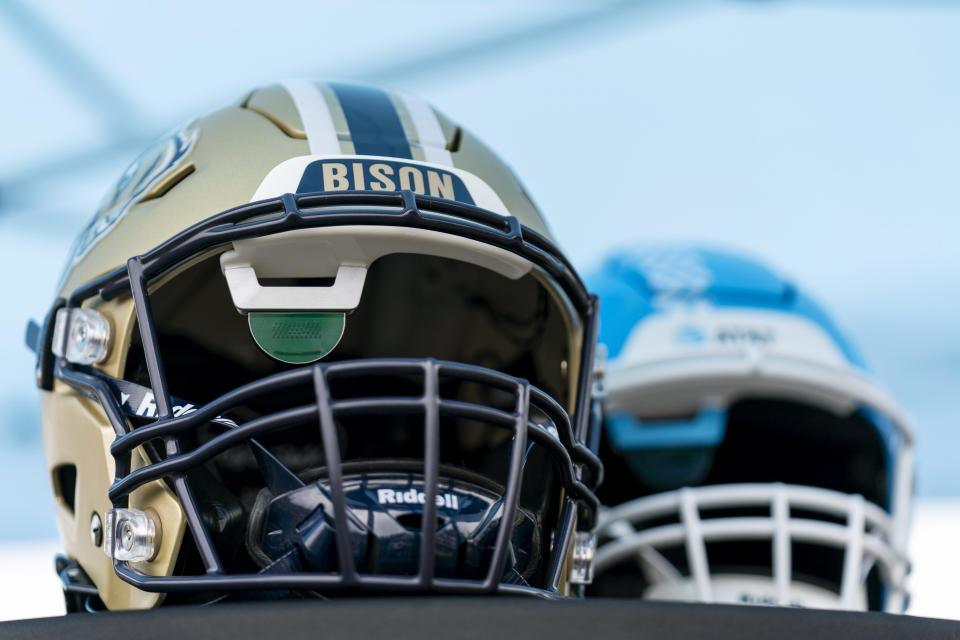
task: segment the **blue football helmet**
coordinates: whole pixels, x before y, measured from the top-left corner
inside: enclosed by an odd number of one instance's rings
[[[608,350],[602,455],[608,472],[599,498],[613,507],[600,516],[594,594],[662,599],[901,612],[906,607],[907,535],[913,484],[913,437],[908,419],[872,377],[859,354],[822,309],[800,289],[759,262],[737,253],[698,247],[660,247],[617,253],[587,280],[601,299],[600,340]]]

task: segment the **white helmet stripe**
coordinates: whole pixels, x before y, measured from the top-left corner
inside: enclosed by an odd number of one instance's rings
[[[427,162],[449,166],[453,166],[452,154],[446,149],[446,142],[438,119],[432,107],[422,100],[413,96],[403,95],[401,97],[412,120]]]
[[[318,86],[312,81],[301,79],[289,79],[281,82],[293,101],[300,116],[307,138],[311,155],[339,155],[341,152],[336,130],[328,105]]]

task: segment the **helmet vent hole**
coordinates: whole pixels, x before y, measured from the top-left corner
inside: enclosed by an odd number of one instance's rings
[[[417,531],[422,530],[422,514],[410,512],[396,517],[397,522],[407,529]],[[441,529],[446,523],[448,519],[441,517],[436,517],[435,529]]]
[[[453,135],[450,141],[447,146],[447,150],[451,152],[459,152],[462,140],[462,128],[458,126],[455,130]]]
[[[75,510],[75,499],[77,475],[77,469],[75,465],[71,464],[63,464],[54,468],[53,472],[54,488],[56,498],[69,508],[72,514]]]
[[[162,197],[188,177],[195,171],[195,166],[191,163],[181,167],[158,181],[143,197],[139,202],[144,202]]]

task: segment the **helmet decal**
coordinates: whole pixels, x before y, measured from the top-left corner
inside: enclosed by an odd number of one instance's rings
[[[385,157],[333,156],[300,156],[286,160],[272,169],[263,180],[250,201],[256,201],[286,193],[331,193],[351,191],[365,191],[380,193],[408,190],[416,194],[474,205],[505,216],[510,214],[495,190],[476,175],[455,167],[444,167],[416,160],[400,161]]]
[[[187,125],[162,138],[139,156],[128,167],[103,199],[94,217],[83,230],[73,244],[65,269],[66,273],[102,237],[135,205],[153,195],[151,191],[161,182],[169,177],[179,168],[184,166],[184,160],[190,153],[196,141],[198,133],[193,126]]]
[[[655,298],[661,305],[703,294],[715,278],[704,262],[702,255],[689,249],[675,248],[668,248],[643,253],[636,256],[644,272],[647,285],[656,294]]]
[[[319,160],[307,165],[296,193],[323,192],[357,190],[386,191],[409,190],[415,193],[452,200],[473,205],[474,201],[460,177],[450,171],[433,167],[381,159],[359,158],[350,162],[330,160]]]

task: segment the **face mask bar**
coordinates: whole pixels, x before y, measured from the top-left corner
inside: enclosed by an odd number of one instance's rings
[[[340,572],[333,574],[268,574],[226,575],[204,524],[188,515],[198,513],[198,505],[185,510],[208,569],[205,576],[152,577],[136,570],[127,562],[114,561],[118,575],[139,588],[150,591],[214,591],[222,589],[409,589],[437,591],[496,591],[505,567],[515,517],[528,441],[544,448],[557,463],[561,482],[567,489],[562,520],[567,522],[566,538],[577,509],[585,527],[598,503],[590,490],[578,478],[577,467],[595,463],[573,444],[571,427],[561,407],[542,392],[522,380],[475,366],[429,360],[368,359],[314,365],[271,376],[237,389],[191,413],[149,424],[120,435],[110,447],[119,469],[108,495],[116,508],[124,508],[129,493],[154,480],[170,478],[178,492],[186,473],[238,444],[253,442],[255,437],[317,418],[327,467]],[[424,485],[423,522],[436,520],[441,417],[471,419],[512,432],[508,474],[497,536],[488,573],[482,581],[437,578],[433,575],[434,529],[425,526],[422,533],[418,574],[414,576],[361,575],[356,571],[349,533],[346,500],[343,493],[339,442],[335,418],[353,415],[409,414],[418,412],[424,416]],[[190,452],[179,452],[178,438],[259,395],[273,394],[303,383],[313,385],[317,402],[266,415],[225,431]],[[415,396],[332,399],[329,389],[331,380],[387,375],[423,377],[422,395]],[[438,393],[442,381],[470,381],[511,393],[516,401],[512,412],[444,398]],[[57,372],[66,382],[95,397],[112,396],[102,377],[62,367]],[[135,448],[158,438],[167,443],[167,458],[129,472],[129,458]],[[261,471],[287,474],[282,482],[303,484],[274,457],[272,466]],[[564,562],[564,545],[557,543],[551,562],[550,575],[556,575]],[[532,408],[548,418],[547,427],[530,421]],[[183,493],[180,501],[191,500],[189,493]],[[509,590],[524,590],[511,584]]]
[[[460,592],[514,591],[544,593],[527,587],[499,584],[507,558],[528,439],[544,447],[557,463],[565,498],[549,564],[547,594],[560,591],[565,554],[576,529],[590,530],[599,503],[591,491],[603,479],[600,460],[582,444],[590,427],[593,348],[596,332],[596,298],[588,294],[568,262],[546,239],[510,218],[451,201],[417,196],[407,190],[398,194],[347,193],[291,195],[234,208],[203,221],[117,270],[74,291],[67,301],[59,300],[47,318],[47,326],[62,306],[76,307],[97,294],[106,301],[129,290],[133,296],[151,386],[159,418],[154,422],[132,430],[104,374],[52,357],[49,325],[39,332],[38,384],[55,377],[99,402],[118,436],[111,448],[116,464],[115,481],[108,494],[115,507],[122,509],[130,492],[150,481],[166,478],[178,497],[207,574],[200,576],[149,576],[116,559],[114,569],[122,579],[145,591],[227,591],[241,589],[405,589]],[[517,254],[543,269],[562,287],[585,322],[576,406],[572,421],[553,399],[523,380],[480,367],[431,360],[372,359],[319,364],[278,374],[241,387],[189,414],[174,417],[151,312],[146,283],[182,261],[209,248],[239,239],[307,227],[348,224],[394,225],[434,230],[485,242]],[[349,540],[335,417],[356,414],[422,413],[424,421],[424,522],[435,518],[441,416],[467,418],[512,431],[508,479],[490,568],[482,581],[437,578],[433,572],[434,532],[426,528],[421,537],[419,568],[415,577],[357,573]],[[246,442],[256,446],[255,436],[309,420],[318,420],[328,469],[340,572],[333,574],[226,574],[184,473],[232,446]],[[251,396],[312,382],[317,403],[265,415],[221,434],[191,452],[183,452],[179,435],[202,425]],[[328,381],[339,376],[386,375],[422,374],[423,394],[417,397],[330,399]],[[439,397],[439,381],[444,378],[479,383],[512,393],[516,401],[513,413]],[[132,450],[150,440],[162,440],[167,458],[130,472]],[[545,427],[530,421],[531,407],[553,423]]]
[[[770,539],[772,575],[778,604],[786,606],[790,604],[791,566],[791,543],[796,542],[809,543],[845,550],[839,599],[844,608],[854,608],[865,577],[875,562],[887,587],[885,610],[902,612],[906,596],[904,583],[907,571],[907,560],[903,551],[892,547],[893,525],[890,516],[882,509],[859,496],[811,487],[770,483],[722,485],[682,489],[641,498],[611,509],[602,515],[596,532],[604,542],[597,550],[595,568],[597,575],[632,557],[666,580],[682,578],[682,573],[657,550],[682,545],[685,549],[698,600],[712,603],[711,573],[706,547],[708,542]],[[732,509],[769,506],[770,517],[701,517],[704,509]],[[791,517],[791,508],[847,520],[845,525],[829,521]],[[678,523],[643,528],[642,523],[668,516],[678,516]]]

